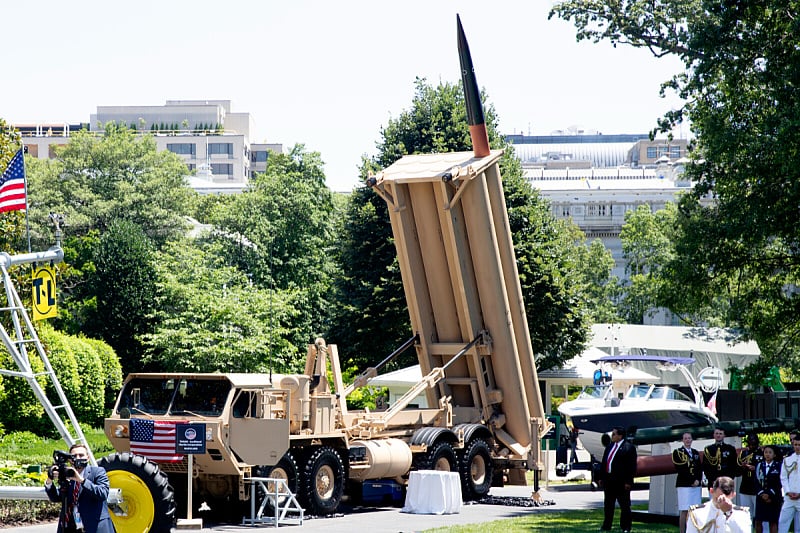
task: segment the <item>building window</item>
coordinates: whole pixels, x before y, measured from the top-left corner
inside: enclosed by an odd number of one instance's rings
[[[187,155],[196,156],[196,143],[168,143],[167,146],[167,150],[173,153],[181,155]]]
[[[233,143],[210,143],[208,146],[208,152],[210,155],[219,154],[225,154],[232,158],[233,152]]]
[[[252,151],[251,154],[251,161],[254,162],[266,162],[268,159],[268,151]]]
[[[657,148],[654,146],[648,146],[647,149],[647,158],[649,159],[653,159],[657,158]]]
[[[215,175],[233,175],[233,165],[228,163],[212,163],[211,165],[212,173]]]
[[[669,149],[669,157],[672,159],[679,159],[681,156],[681,151],[680,146],[671,146]]]

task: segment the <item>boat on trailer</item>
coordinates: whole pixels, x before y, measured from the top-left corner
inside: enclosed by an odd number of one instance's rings
[[[628,430],[667,426],[690,428],[717,422],[717,415],[704,401],[701,385],[688,369],[696,360],[688,357],[664,357],[644,355],[615,355],[598,358],[592,362],[612,369],[612,380],[585,387],[576,399],[562,403],[557,409],[565,418],[567,428],[578,427],[581,444],[592,456],[594,462],[601,460],[604,452],[603,435],[609,434],[613,427],[620,426]],[[613,380],[613,369],[624,367],[634,361],[654,363],[659,370],[678,371],[684,376],[689,385],[693,398],[673,386],[651,383],[641,383],[630,385],[625,392],[615,390]],[[649,450],[640,448],[640,453],[648,454]]]

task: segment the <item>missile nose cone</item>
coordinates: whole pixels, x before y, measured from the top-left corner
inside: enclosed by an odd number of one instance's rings
[[[484,115],[480,95],[469,48],[460,18],[457,13],[457,41],[463,88],[464,92],[467,118],[475,157],[484,157],[490,154],[487,132],[486,132]]]

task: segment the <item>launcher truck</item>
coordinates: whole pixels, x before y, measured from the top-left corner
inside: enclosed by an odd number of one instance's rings
[[[131,450],[147,454],[133,427],[143,419],[162,426],[182,422],[204,423],[206,453],[194,456],[193,483],[199,499],[231,510],[249,498],[248,477],[282,478],[307,511],[318,516],[335,512],[345,494],[355,494],[364,482],[376,480],[404,481],[412,469],[435,469],[459,472],[464,499],[479,499],[488,493],[493,483],[526,484],[526,471],[541,471],[539,439],[547,430],[520,289],[498,164],[501,150],[477,159],[472,152],[406,156],[368,181],[388,205],[414,336],[400,348],[415,348],[424,378],[384,411],[348,410],[346,396],[378,373],[375,368],[368,369],[352,384],[344,386],[336,346],[319,339],[309,346],[303,374],[132,374],[127,377],[112,416],[105,421],[105,432],[117,451],[113,469],[136,459]],[[188,465],[185,458],[174,462],[157,456],[152,457],[172,480],[172,487],[184,487]],[[430,408],[415,408],[409,404],[423,392]]]

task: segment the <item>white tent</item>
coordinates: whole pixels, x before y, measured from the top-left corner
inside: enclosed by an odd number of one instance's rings
[[[379,387],[387,387],[389,391],[389,397],[388,402],[391,406],[408,391],[408,390],[422,379],[420,365],[415,365],[401,369],[378,376],[369,381],[369,385]],[[416,405],[421,408],[428,408],[425,392],[412,400],[412,404]]]
[[[736,334],[730,330],[721,328],[634,325],[622,324],[595,324],[592,328],[591,345],[602,350],[607,355],[629,354],[634,355],[650,355],[666,357],[693,357],[696,362],[690,370],[695,375],[708,366],[719,368],[723,373],[723,388],[727,388],[730,378],[729,368],[743,368],[760,358],[760,349],[755,341],[742,342]],[[687,385],[681,374],[656,370],[654,365],[647,363],[632,362],[630,366],[657,374],[660,383]]]

